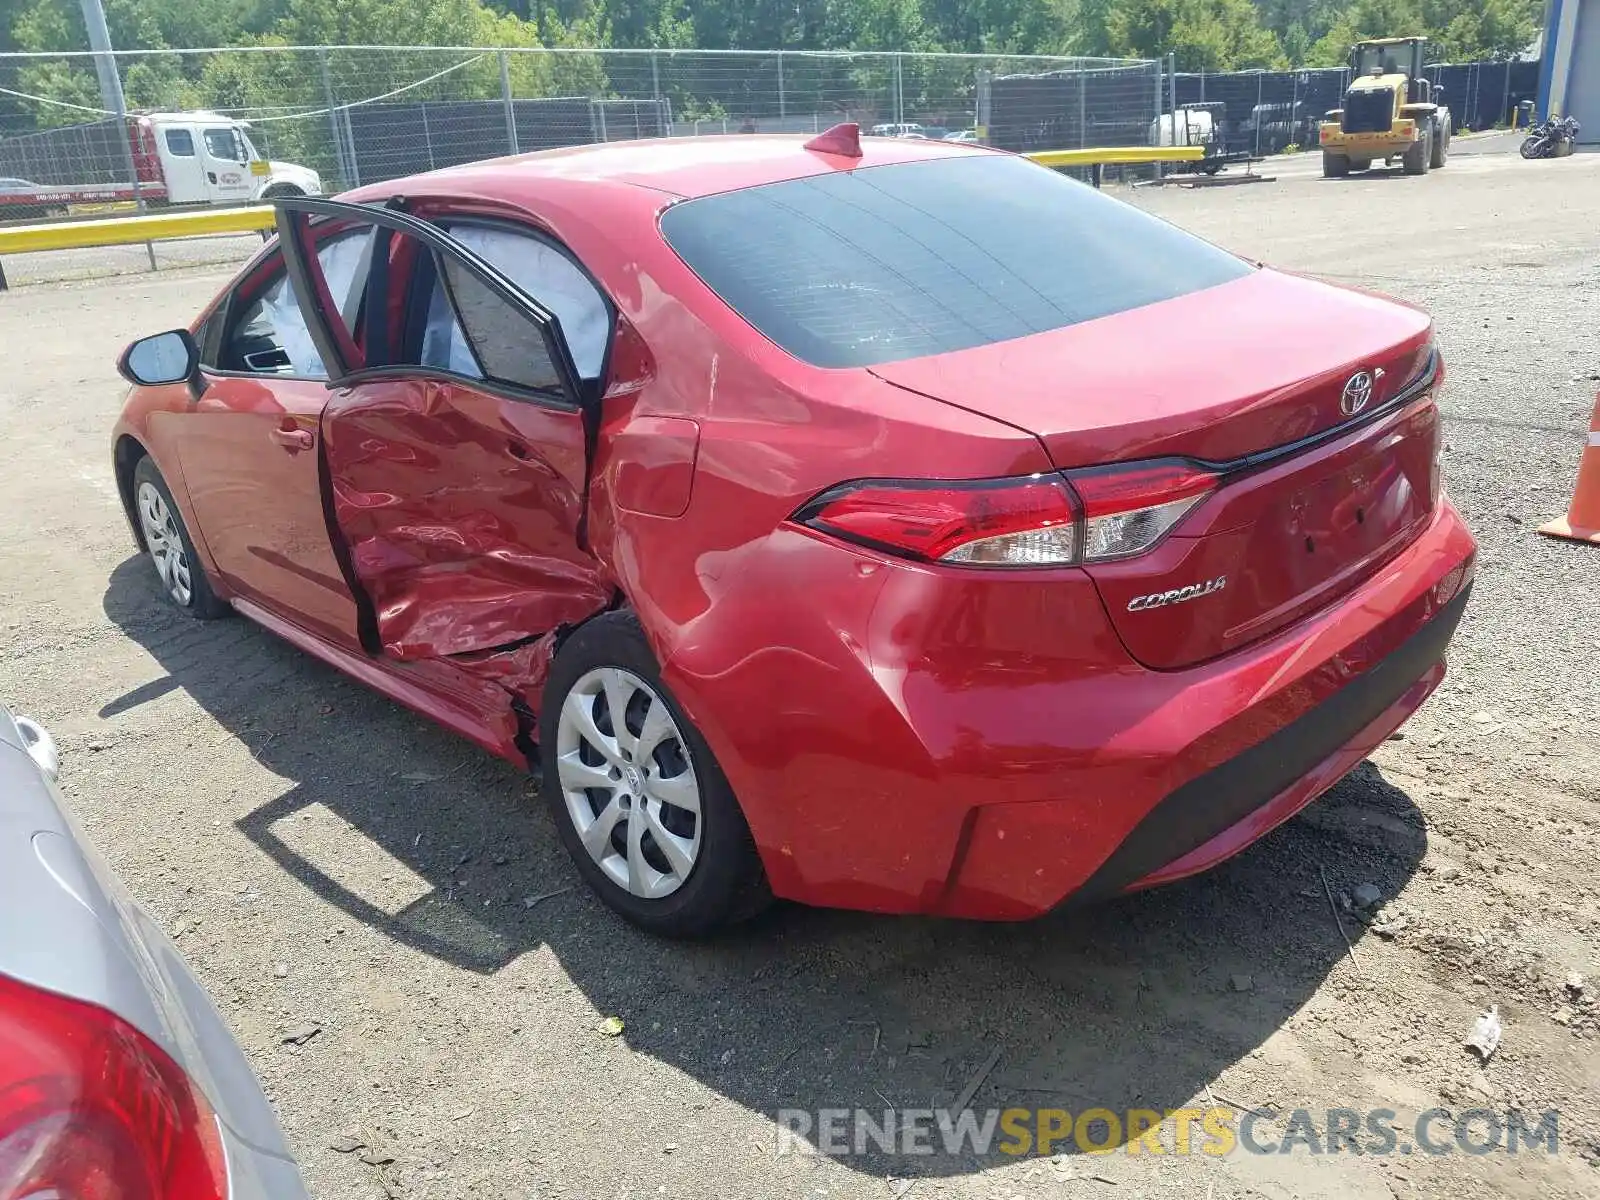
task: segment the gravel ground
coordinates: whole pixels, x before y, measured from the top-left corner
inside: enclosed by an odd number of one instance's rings
[[[116,507],[105,436],[123,394],[110,363],[126,338],[186,321],[223,278],[206,269],[16,290],[0,298],[0,343],[14,348],[0,392],[0,503],[11,514],[0,542],[0,696],[49,724],[63,745],[63,788],[97,844],[197,967],[264,1080],[318,1200],[388,1197],[1139,1197],[1579,1197],[1600,1193],[1597,859],[1600,855],[1600,756],[1591,742],[1600,681],[1593,667],[1600,551],[1539,539],[1532,527],[1563,509],[1600,374],[1593,335],[1600,315],[1600,156],[1536,163],[1481,153],[1425,180],[1378,175],[1330,182],[1293,170],[1271,185],[1130,192],[1136,202],[1246,255],[1402,296],[1433,311],[1449,363],[1447,484],[1482,542],[1481,577],[1442,692],[1371,762],[1262,844],[1208,876],[1151,894],[1022,926],[983,926],[782,908],[741,933],[707,945],[668,945],[633,932],[582,891],[524,777],[240,620],[198,626],[164,609]],[[776,1157],[773,1114],[780,1108],[946,1104],[982,1074],[971,1104],[1166,1109],[1206,1103],[1324,1109],[1502,1108],[1560,1109],[1561,1154],[1227,1155]],[[1323,890],[1323,872],[1336,895],[1370,883],[1396,920],[1385,938],[1347,917],[1348,951]],[[1477,1014],[1492,1002],[1505,1022],[1505,1042],[1485,1069],[1461,1046]],[[378,1168],[330,1145],[351,1128],[395,1160]],[[309,1020],[321,1030],[302,1045],[283,1044],[283,1029]],[[1283,1136],[1283,1115],[1258,1125],[1259,1141]],[[598,1029],[613,1014],[627,1023],[617,1039]]]

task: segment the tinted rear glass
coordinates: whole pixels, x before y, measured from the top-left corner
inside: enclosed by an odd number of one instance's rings
[[[841,171],[686,201],[664,212],[660,225],[669,244],[720,297],[774,343],[811,364],[833,368],[866,366],[985,345],[1067,326],[1222,284],[1251,270],[1240,260],[1098,191],[1020,158],[981,155]]]

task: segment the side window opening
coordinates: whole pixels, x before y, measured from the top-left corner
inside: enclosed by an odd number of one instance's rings
[[[275,265],[275,277],[229,323],[215,364],[218,369],[235,372],[282,375],[318,379],[327,379],[327,370],[313,340],[292,285],[282,267],[281,253]],[[361,226],[339,233],[323,243],[316,252],[330,291],[337,301],[341,318],[352,331],[356,330],[365,295],[365,286],[373,241],[373,227]]]
[[[193,157],[196,153],[192,131],[186,129],[172,128],[165,131],[165,141],[169,153],[176,157]]]

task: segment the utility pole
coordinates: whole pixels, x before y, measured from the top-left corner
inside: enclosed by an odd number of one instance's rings
[[[100,85],[103,106],[114,113],[118,123],[125,164],[132,182],[137,211],[142,215],[146,211],[133,150],[124,94],[117,65],[112,50],[109,33],[101,0],[80,0]],[[152,243],[145,242],[152,272],[157,269]]]

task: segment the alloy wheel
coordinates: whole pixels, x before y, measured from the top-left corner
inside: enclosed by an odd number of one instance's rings
[[[188,607],[193,599],[191,570],[175,515],[159,490],[151,482],[143,482],[138,489],[137,505],[145,541],[163,586],[174,601],[181,607]]]
[[[655,900],[671,895],[686,882],[698,859],[702,838],[701,794],[685,736],[661,696],[639,676],[623,668],[605,667],[589,671],[575,683],[562,704],[557,727],[556,766],[565,806],[583,847],[608,878],[633,896]]]

